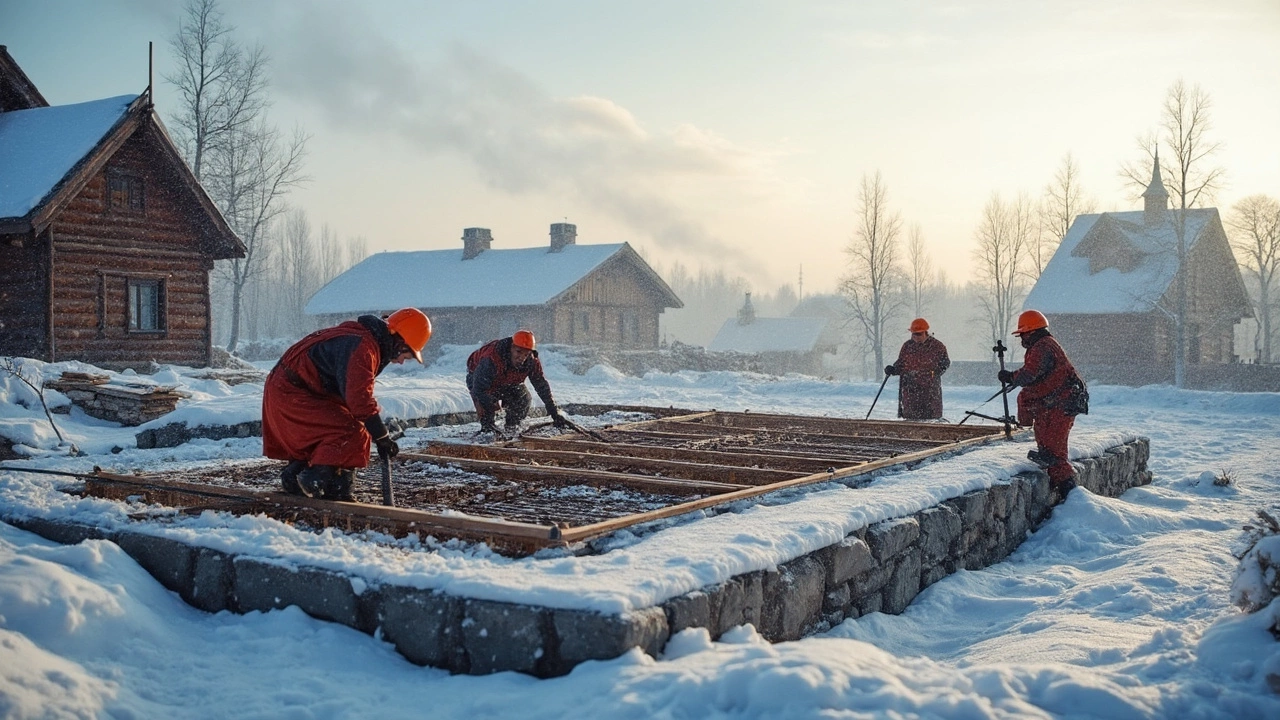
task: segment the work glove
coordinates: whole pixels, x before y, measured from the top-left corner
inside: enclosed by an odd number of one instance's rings
[[[493,415],[481,419],[480,424],[481,425],[480,432],[485,433],[491,433],[496,435],[500,434],[498,429],[495,424]]]
[[[554,426],[557,428],[563,428],[567,427],[568,421],[558,410],[552,410],[550,416]]]
[[[397,442],[388,436],[384,436],[374,440],[379,455],[381,459],[388,460],[395,458],[399,452],[399,447]]]
[[[898,369],[894,365],[890,364],[885,367],[884,371],[887,376],[890,376],[899,374]]]
[[[997,377],[1000,382],[1005,385],[1012,385],[1013,383],[1014,375],[1012,371],[1006,370],[1001,370],[997,372]]]

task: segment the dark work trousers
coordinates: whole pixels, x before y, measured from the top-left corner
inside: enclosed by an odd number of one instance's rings
[[[1052,458],[1053,462],[1047,469],[1051,484],[1058,485],[1075,475],[1075,471],[1068,459],[1068,440],[1070,431],[1074,424],[1074,415],[1065,414],[1057,408],[1043,408],[1037,412],[1033,424],[1033,430],[1036,442],[1043,454]]]
[[[531,404],[531,395],[523,382],[518,384],[494,387],[490,388],[489,395],[498,402],[499,406],[505,410],[505,425],[509,427],[518,425],[527,417]],[[478,414],[482,415],[483,411],[479,403],[474,400]],[[467,379],[468,388],[471,388],[472,376],[469,372]]]

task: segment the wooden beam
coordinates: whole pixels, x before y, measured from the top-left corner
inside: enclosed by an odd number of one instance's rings
[[[611,453],[589,453],[564,449],[534,449],[514,447],[484,446],[439,442],[431,442],[427,448],[430,454],[512,463],[529,462],[544,466],[551,465],[562,467],[591,469],[591,465],[608,465],[612,472],[650,471],[662,477],[751,485],[763,485],[809,474],[792,471],[722,465],[706,462],[640,458]]]
[[[752,452],[731,452],[707,450],[695,450],[614,442],[609,443],[554,437],[524,437],[512,443],[518,446],[534,449],[564,449],[591,454],[622,455],[630,457],[662,459],[689,462],[706,462],[722,466],[755,467],[792,471],[803,474],[825,471],[831,464],[829,460],[818,458],[791,458]]]
[[[523,483],[533,481],[562,486],[578,484],[610,488],[625,487],[652,493],[674,495],[697,495],[718,494],[742,489],[750,486],[741,484],[693,480],[673,479],[596,470],[520,465],[506,462],[439,456],[418,452],[402,452],[399,457],[410,460],[418,460],[447,466],[451,465],[466,470],[489,475],[499,479]]]
[[[778,431],[799,429],[843,435],[925,440],[947,443],[991,434],[989,430],[978,426],[906,421],[869,420],[758,413],[737,413],[719,412],[714,417],[700,421],[736,428],[766,429]]]

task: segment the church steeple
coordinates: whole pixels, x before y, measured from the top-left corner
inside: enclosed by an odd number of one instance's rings
[[[1161,179],[1157,145],[1153,163],[1152,179],[1143,195],[1144,203],[1144,226],[1155,226],[1162,223],[1168,207],[1169,196]]]

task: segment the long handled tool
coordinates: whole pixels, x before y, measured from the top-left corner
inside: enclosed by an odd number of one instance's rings
[[[391,475],[390,458],[384,455],[381,459],[381,486],[384,506],[393,507],[395,506],[391,479]]]
[[[886,374],[876,395],[864,419],[869,419],[870,416],[889,378],[889,374]]]
[[[1007,439],[1011,439],[1012,436],[1006,383],[1001,379],[1001,393],[1003,397],[1004,415],[1003,420],[1005,435]],[[996,344],[993,348],[999,359],[1000,370],[1002,376],[1005,370],[1004,355],[1007,348],[1003,344],[1002,340],[997,339]]]
[[[966,417],[959,422],[958,425],[962,425],[971,416],[976,416],[994,420],[1000,422],[1001,418],[995,418],[972,411],[966,411],[965,413]],[[1002,388],[995,393],[977,407],[981,407],[995,399],[997,397],[1008,392],[1009,388],[1002,385]]]
[[[564,422],[568,427],[576,432],[585,436],[590,437],[601,442],[607,443],[612,442],[606,437],[597,431],[589,430],[570,420],[562,415]]]

